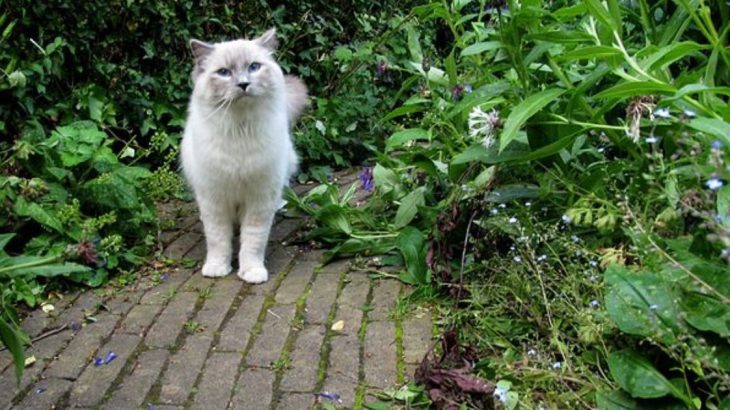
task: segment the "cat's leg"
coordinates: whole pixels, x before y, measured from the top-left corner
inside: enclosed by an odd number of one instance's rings
[[[219,277],[227,275],[231,272],[231,259],[232,247],[233,223],[229,209],[223,204],[212,201],[203,201],[199,200],[198,203],[200,210],[201,219],[203,223],[207,250],[205,262],[202,269],[203,276],[210,277]]]
[[[248,208],[242,213],[240,237],[241,246],[239,256],[239,267],[238,276],[243,280],[250,283],[260,283],[265,282],[268,278],[268,272],[264,265],[264,260],[266,247],[276,207],[272,206],[263,206]]]

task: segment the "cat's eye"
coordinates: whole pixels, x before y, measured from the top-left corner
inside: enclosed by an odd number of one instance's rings
[[[225,68],[221,68],[216,71],[216,73],[219,75],[223,76],[227,76],[231,75],[231,71],[229,69]]]
[[[252,73],[257,71],[260,69],[261,65],[260,63],[254,62],[250,64],[248,68],[248,71]]]

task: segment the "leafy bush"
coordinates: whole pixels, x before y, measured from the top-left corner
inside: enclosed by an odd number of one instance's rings
[[[403,75],[400,104],[383,118],[397,128],[376,156],[378,164],[362,173],[362,187],[376,190],[362,206],[353,206],[332,187],[321,188],[290,202],[320,222],[310,235],[335,244],[331,255],[377,251],[388,253],[385,263],[404,264],[401,280],[420,285],[426,295],[433,286],[455,297],[446,320],[465,340],[483,351],[482,376],[507,380],[526,408],[549,407],[650,408],[721,408],[730,390],[727,331],[727,267],[730,246],[728,204],[730,113],[728,109],[730,56],[722,38],[730,27],[728,6],[721,2],[620,2],[614,1],[553,2],[547,11],[540,2],[527,0],[494,7],[486,2],[431,3],[412,9],[416,18],[401,31],[408,48],[406,59],[395,49],[389,67]]]

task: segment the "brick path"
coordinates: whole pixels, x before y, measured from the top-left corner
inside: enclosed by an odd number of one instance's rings
[[[367,392],[398,385],[412,379],[414,368],[431,344],[432,324],[429,312],[420,310],[402,315],[391,314],[399,296],[409,290],[394,280],[372,279],[352,261],[336,261],[322,267],[322,250],[303,252],[285,242],[299,227],[301,220],[278,218],[272,231],[268,261],[271,279],[263,285],[246,285],[234,274],[218,279],[203,278],[198,269],[205,252],[201,229],[192,204],[181,203],[166,208],[175,229],[161,234],[160,240],[165,246],[164,255],[173,262],[119,290],[68,295],[54,303],[55,311],[51,314],[35,310],[22,324],[32,339],[57,328],[62,330],[35,342],[26,353],[38,360],[26,369],[18,389],[7,350],[0,353],[0,408],[37,409],[59,408],[148,409],[307,409],[316,407],[315,392],[333,392],[341,395],[343,408],[359,408],[373,399]],[[106,365],[94,366],[94,358],[107,356],[112,351],[118,356]],[[342,320],[345,325],[341,331],[332,330],[332,325]]]

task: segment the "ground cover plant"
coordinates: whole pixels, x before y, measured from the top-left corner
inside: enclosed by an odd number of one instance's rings
[[[315,219],[309,237],[331,244],[330,256],[383,253],[382,263],[403,266],[398,278],[417,287],[410,300],[430,300],[441,312],[442,350],[415,379],[424,386],[392,392],[385,396],[407,405],[426,402],[445,408],[728,408],[730,387],[728,238],[728,146],[730,142],[728,5],[721,2],[687,1],[478,2],[474,1],[434,2],[414,8],[401,33],[406,49],[385,53],[377,71],[401,83],[398,102],[382,119],[393,131],[349,191],[340,194],[334,185],[322,185],[301,198],[289,194],[291,204]],[[465,372],[488,383],[485,387],[463,377]],[[356,190],[371,192],[364,201]]]

